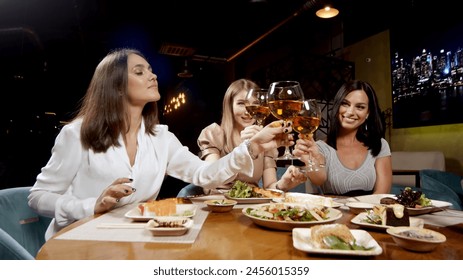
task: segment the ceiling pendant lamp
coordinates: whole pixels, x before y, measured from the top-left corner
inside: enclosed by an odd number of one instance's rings
[[[339,14],[339,10],[336,9],[329,6],[325,6],[324,8],[320,9],[316,12],[316,15],[321,18],[332,18],[338,15]]]

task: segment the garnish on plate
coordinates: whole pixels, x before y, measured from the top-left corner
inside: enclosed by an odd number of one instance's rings
[[[350,250],[360,250],[364,251],[373,249],[373,247],[367,247],[357,244],[355,238],[352,234],[347,226],[343,224],[334,224],[330,225],[318,225],[311,227],[311,237],[312,243],[315,247],[325,249]]]
[[[389,197],[381,199],[380,203],[387,204],[398,203],[408,208],[418,208],[429,207],[433,206],[431,199],[427,198],[420,190],[413,190],[409,187],[405,187],[401,192],[401,193],[396,196],[396,198],[389,198]]]
[[[273,190],[267,190],[259,187],[254,184],[245,182],[238,180],[236,180],[227,195],[231,198],[271,198],[282,197],[283,193],[279,191]]]

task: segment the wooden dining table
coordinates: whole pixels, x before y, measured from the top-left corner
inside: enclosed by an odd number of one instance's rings
[[[160,260],[303,260],[356,259],[391,260],[434,260],[463,259],[463,223],[443,227],[430,225],[425,223],[424,227],[441,233],[446,236],[446,241],[430,252],[415,252],[406,250],[396,245],[391,236],[382,229],[374,229],[362,228],[350,221],[356,216],[344,206],[339,208],[342,213],[342,217],[334,222],[345,224],[351,229],[364,229],[375,239],[382,249],[382,253],[374,256],[364,256],[317,254],[310,253],[296,249],[293,245],[292,231],[285,231],[270,229],[256,225],[252,220],[243,214],[241,208],[235,208],[231,212],[221,213],[209,213],[194,243],[188,244],[141,242],[100,241],[92,240],[64,240],[56,237],[101,216],[96,215],[76,222],[63,229],[45,243],[38,253],[35,259],[44,260],[147,260],[155,259]]]

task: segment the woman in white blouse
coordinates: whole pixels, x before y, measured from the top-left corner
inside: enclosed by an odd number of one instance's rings
[[[245,143],[238,146],[232,153],[213,163],[203,161],[189,151],[167,127],[158,123],[157,101],[160,99],[157,78],[148,62],[141,53],[133,49],[119,49],[111,52],[100,62],[95,71],[83,101],[82,107],[73,121],[62,128],[55,141],[51,157],[38,176],[29,196],[29,205],[40,214],[54,218],[46,234],[47,240],[60,229],[80,219],[131,203],[156,199],[166,174],[184,181],[208,188],[228,182],[234,179],[238,173],[253,174],[253,155],[281,146],[284,142],[279,135],[283,135],[284,126],[267,126]]]

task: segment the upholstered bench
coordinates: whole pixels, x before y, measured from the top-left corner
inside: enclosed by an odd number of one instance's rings
[[[425,169],[429,169],[445,171],[445,158],[443,152],[439,151],[394,151],[391,153],[393,174],[392,183],[393,185],[397,185],[415,187],[419,187],[420,182],[419,171]]]

